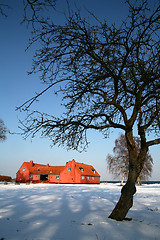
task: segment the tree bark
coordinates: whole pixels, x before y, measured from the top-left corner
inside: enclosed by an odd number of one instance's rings
[[[135,186],[138,175],[137,172],[137,153],[133,137],[132,131],[128,131],[130,132],[126,133],[127,146],[129,154],[129,170],[128,179],[126,183],[123,187],[121,191],[121,195],[119,200],[117,204],[110,215],[109,218],[119,221],[125,220],[127,214],[129,210],[133,205],[133,197],[136,192],[136,188]]]
[[[127,219],[126,216],[129,210],[133,205],[133,197],[136,192],[136,182],[139,175],[143,167],[146,155],[148,150],[148,146],[147,146],[145,137],[144,135],[142,136],[141,134],[141,148],[140,152],[138,156],[137,155],[133,138],[132,133],[133,132],[130,132],[126,134],[127,145],[129,154],[129,170],[128,179],[126,183],[123,187],[121,191],[121,195],[119,200],[109,217],[110,218],[115,220],[120,221]]]
[[[121,186],[123,186],[123,183],[125,174],[125,170],[124,169],[123,174],[121,181]]]
[[[133,195],[135,194],[136,190],[135,184],[133,182],[131,185],[128,181],[122,189],[120,198],[117,204],[112,212],[109,217],[110,218],[119,221],[125,220],[126,218],[126,216],[129,210],[133,205]]]
[[[121,186],[123,186],[123,182],[125,177],[126,172],[126,168],[128,157],[125,162],[125,165],[123,170],[123,174],[121,182]]]
[[[140,177],[138,177],[138,184],[139,186],[143,184],[142,183]]]

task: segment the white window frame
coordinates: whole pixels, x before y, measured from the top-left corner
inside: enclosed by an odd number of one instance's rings
[[[68,171],[71,171],[71,167],[68,167]]]
[[[22,168],[22,171],[25,171],[25,168]]]

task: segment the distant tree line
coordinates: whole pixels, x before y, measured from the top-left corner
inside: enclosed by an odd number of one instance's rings
[[[12,178],[10,176],[6,176],[0,175],[0,182],[12,182]]]

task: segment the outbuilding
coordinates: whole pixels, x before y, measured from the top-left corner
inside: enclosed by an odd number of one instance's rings
[[[19,182],[23,183],[28,182],[38,183],[42,182],[47,183],[76,183],[74,184],[83,183],[90,183],[95,184],[93,183],[99,184],[100,182],[100,176],[93,166],[81,163],[79,163],[74,160],[67,162],[65,166],[51,166],[48,164],[46,165],[34,163],[33,161],[28,162],[24,162],[16,174],[16,181]]]

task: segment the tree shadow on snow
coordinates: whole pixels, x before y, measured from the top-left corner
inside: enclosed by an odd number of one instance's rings
[[[125,235],[129,239],[135,239],[135,234],[137,230],[137,236],[146,237],[146,233],[141,230],[139,222],[134,223],[134,227],[138,226],[136,231],[135,227],[133,233],[133,222],[117,222],[107,218],[112,210],[118,199],[120,194],[120,188],[111,189],[103,187],[87,185],[55,185],[41,184],[33,185],[35,184],[28,185],[22,184],[24,185],[16,186],[12,185],[5,187],[0,196],[0,204],[1,208],[0,217],[0,239],[31,240],[94,240],[117,239],[119,240],[124,239]]]
[[[26,185],[18,186],[8,186],[8,190],[4,191],[4,198],[1,198],[1,207],[4,211],[0,219],[2,231],[1,232],[0,238],[17,239],[23,239],[27,240],[32,239],[55,239],[53,240],[64,239],[76,240],[85,239],[98,239],[98,236],[95,230],[95,222],[104,222],[104,218],[108,218],[109,211],[108,205],[112,210],[113,202],[113,195],[101,190],[96,187],[88,187],[80,185],[30,185]],[[107,209],[104,209],[105,205]]]

